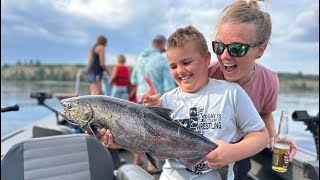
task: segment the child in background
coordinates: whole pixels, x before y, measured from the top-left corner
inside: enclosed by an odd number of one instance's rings
[[[128,86],[130,82],[130,72],[129,67],[125,65],[126,59],[124,55],[120,54],[117,58],[117,63],[113,68],[109,81],[110,84],[112,84],[112,89],[111,96],[127,100],[129,99],[128,92]]]

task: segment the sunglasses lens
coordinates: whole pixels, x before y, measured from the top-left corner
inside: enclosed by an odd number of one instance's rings
[[[236,57],[241,57],[245,55],[247,53],[248,47],[247,45],[237,43],[233,43],[229,45],[228,46],[228,51],[231,56]]]
[[[220,42],[213,42],[215,41],[212,42],[213,50],[217,55],[221,55],[223,53],[224,49],[224,44]]]

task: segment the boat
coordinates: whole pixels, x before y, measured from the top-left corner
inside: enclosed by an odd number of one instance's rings
[[[53,111],[53,114],[35,123],[20,129],[1,138],[1,179],[9,180],[22,179],[68,179],[75,180],[82,179],[101,180],[105,179],[126,180],[131,180],[142,179],[153,180],[156,179],[141,167],[137,165],[129,164],[125,164],[117,168],[113,165],[112,157],[108,149],[97,139],[84,133],[82,130],[63,119],[61,119],[60,112],[45,104],[45,99],[53,97],[51,95],[43,92],[31,93],[31,97],[37,99],[39,104]],[[18,105],[1,108],[1,112],[13,111],[19,109]],[[119,155],[129,160],[129,156],[130,152],[124,151]]]
[[[18,130],[1,138],[1,179],[9,179],[7,178],[3,178],[3,174],[9,174],[10,179],[15,179],[16,175],[20,173],[18,167],[22,167],[21,160],[14,159],[17,156],[7,155],[10,153],[15,152],[17,148],[25,143],[39,144],[39,142],[47,142],[62,140],[66,141],[70,138],[74,140],[81,139],[83,142],[95,144],[97,149],[103,149],[102,157],[106,156],[106,159],[110,159],[110,154],[107,148],[100,143],[93,137],[83,134],[84,132],[80,129],[64,120],[59,111],[56,110],[45,103],[46,99],[54,97],[60,99],[77,96],[78,86],[76,82],[75,94],[51,94],[44,92],[39,92],[31,93],[31,98],[37,99],[39,105],[49,109],[53,112],[53,114],[35,123]],[[247,179],[253,180],[276,179],[289,179],[294,180],[306,179],[319,180],[319,114],[316,116],[309,116],[306,111],[295,111],[292,116],[295,121],[302,121],[306,124],[308,128],[313,134],[317,148],[317,154],[298,148],[297,153],[294,159],[290,164],[286,173],[279,173],[271,169],[272,154],[270,150],[266,149],[251,158],[251,168]],[[102,165],[110,167],[113,171],[114,179],[121,180],[146,179],[159,179],[159,174],[151,175],[145,171],[147,160],[143,158],[143,166],[134,165],[130,163],[132,158],[132,153],[125,150],[120,150],[120,156],[127,162],[118,168],[114,168],[114,165]],[[19,166],[10,171],[2,167],[8,164],[8,160],[13,158],[14,160]],[[16,106],[1,108],[1,112],[4,112],[19,109],[17,105]],[[35,167],[42,168],[47,165],[46,160],[40,160]],[[79,179],[79,176],[68,176],[68,179]],[[80,148],[71,148],[71,152],[77,152]],[[98,167],[102,166],[101,163],[98,165],[94,164],[91,166]],[[53,144],[52,148],[59,147],[57,144]],[[162,168],[163,162],[160,162],[160,168]],[[80,75],[78,75],[77,82],[80,80]],[[24,151],[20,147],[21,154]],[[46,173],[51,172],[48,168]],[[68,168],[61,169],[64,170],[70,168],[68,165]],[[101,156],[100,155],[93,153],[97,156]],[[89,164],[93,162],[85,162]],[[56,174],[57,169],[54,168]],[[90,178],[96,180],[96,178]]]

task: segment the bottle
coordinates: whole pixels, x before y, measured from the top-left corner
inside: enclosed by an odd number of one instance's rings
[[[272,169],[278,172],[286,172],[289,165],[289,161],[290,143],[290,138],[288,132],[288,116],[286,112],[282,110],[278,131],[278,133],[275,139],[274,150],[273,149],[272,162]]]

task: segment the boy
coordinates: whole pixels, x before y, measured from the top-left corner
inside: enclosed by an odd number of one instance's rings
[[[175,81],[178,87],[166,93],[161,96],[160,106],[164,108],[173,109],[171,116],[174,121],[193,130],[198,132],[218,144],[218,148],[208,154],[203,161],[196,166],[194,171],[189,170],[175,159],[167,159],[164,165],[160,180],[171,179],[234,179],[233,168],[234,162],[253,155],[259,152],[267,146],[268,142],[268,133],[262,120],[249,97],[238,84],[225,81],[212,79],[208,78],[208,67],[210,63],[211,56],[204,36],[194,27],[190,26],[178,29],[168,38],[165,48],[171,74]],[[108,145],[112,145],[109,132],[104,135],[110,139],[105,138],[104,143]],[[240,132],[246,135],[240,143],[235,143]],[[218,169],[227,166],[226,177],[219,173]]]

